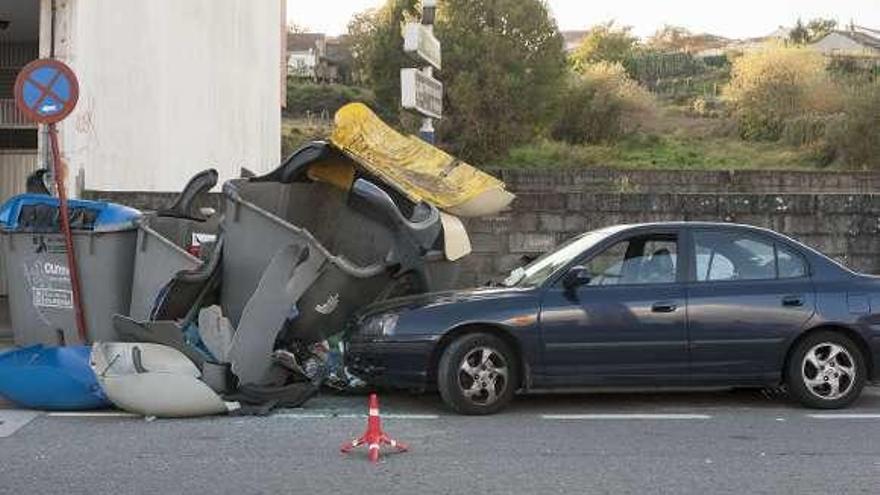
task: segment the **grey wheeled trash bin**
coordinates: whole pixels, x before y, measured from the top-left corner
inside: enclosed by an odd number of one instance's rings
[[[10,313],[15,343],[19,345],[76,343],[80,341],[77,330],[65,243],[59,224],[59,204],[57,198],[40,194],[24,194],[12,198],[0,207],[0,230],[3,238],[0,243],[8,274]],[[115,340],[112,319],[112,314],[129,312],[133,271],[133,257],[137,236],[137,221],[140,211],[117,204],[96,201],[70,200],[69,204],[71,225],[81,281],[81,291],[90,341]]]
[[[180,274],[194,272],[202,267],[203,261],[186,251],[186,241],[199,226],[203,227],[208,218],[204,217],[196,208],[198,201],[218,182],[218,172],[213,169],[207,169],[192,177],[170,207],[159,211],[154,214],[146,214],[138,220],[137,248],[134,258],[134,271],[131,304],[128,316],[137,321],[151,320],[154,312],[170,282]]]

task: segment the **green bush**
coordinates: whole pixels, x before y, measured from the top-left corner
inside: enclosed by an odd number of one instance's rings
[[[845,166],[862,169],[880,168],[880,83],[874,84],[851,90],[845,99],[843,116],[837,121],[836,125],[830,126],[826,131],[830,153]]]
[[[819,53],[808,49],[778,46],[747,53],[735,60],[732,69],[732,78],[726,89],[726,95],[739,122],[741,137],[748,140],[762,140],[775,141],[782,137],[787,119],[811,113],[826,114],[835,112],[839,107],[838,90],[833,84],[826,70],[826,59]]]
[[[701,117],[708,117],[717,118],[724,115],[724,103],[720,98],[709,96],[698,96],[692,100],[690,109],[692,114]]]
[[[573,77],[561,97],[561,112],[551,131],[553,138],[575,144],[613,142],[637,130],[642,121],[651,115],[655,109],[653,96],[629,77],[621,64],[600,62],[580,67],[581,73]]]
[[[817,145],[822,142],[826,135],[826,130],[830,123],[836,122],[837,117],[833,115],[819,115],[810,114],[793,117],[786,120],[782,123],[781,140],[785,145],[800,147]]]
[[[287,106],[286,111],[289,115],[300,116],[307,113],[316,114],[326,113],[331,118],[339,108],[350,102],[361,102],[374,106],[374,97],[371,91],[358,87],[334,84],[301,83],[289,79],[287,89]]]
[[[642,84],[654,84],[659,80],[673,78],[692,77],[706,72],[706,66],[702,61],[687,53],[665,53],[650,51],[635,52],[622,62],[630,76]]]

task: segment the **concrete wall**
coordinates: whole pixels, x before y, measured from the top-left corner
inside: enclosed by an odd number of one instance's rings
[[[810,193],[803,194],[695,193],[616,193],[570,192],[562,194],[546,192],[521,192],[511,210],[500,215],[466,222],[475,252],[466,260],[462,284],[469,285],[500,277],[519,264],[522,256],[545,252],[575,234],[613,224],[687,220],[736,222],[766,227],[785,233],[839,260],[854,269],[871,273],[880,273],[880,194]]]
[[[564,240],[581,232],[614,224],[659,221],[696,220],[737,222],[767,227],[787,234],[843,262],[856,270],[880,274],[880,173],[839,173],[628,171],[585,169],[559,172],[496,172],[518,196],[511,208],[500,215],[466,221],[475,252],[464,260],[460,286],[469,286],[500,278],[519,264],[522,255],[535,255],[551,249]],[[89,196],[122,202],[144,209],[156,209],[169,202],[174,196],[145,193],[88,192]],[[212,195],[205,204],[221,207],[218,195]]]
[[[741,170],[737,171],[625,170],[601,168],[584,168],[549,172],[537,170],[490,170],[489,172],[503,180],[512,191],[523,192],[533,191],[538,192],[554,191],[561,192],[611,192],[680,193],[715,192],[758,193],[762,192],[781,193],[880,192],[880,172],[849,172]]]
[[[237,175],[241,166],[260,172],[277,166],[280,159],[281,76],[286,70],[283,61],[283,0],[122,0],[104,1],[82,0],[57,0],[56,55],[73,67],[79,78],[81,93],[76,111],[60,125],[61,148],[70,167],[69,182],[73,186],[79,176],[85,189],[174,191],[195,172],[213,165],[224,180]],[[50,48],[51,0],[41,0],[41,55],[47,56]]]

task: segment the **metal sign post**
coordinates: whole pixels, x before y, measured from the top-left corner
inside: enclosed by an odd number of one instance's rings
[[[436,0],[423,0],[422,5],[423,9],[420,23],[408,23],[404,28],[404,51],[418,60],[428,64],[421,69],[407,68],[401,69],[401,103],[404,108],[415,111],[423,115],[423,122],[420,131],[420,137],[428,143],[434,144],[436,138],[432,120],[442,118],[443,84],[433,77],[433,70],[441,70],[441,44],[432,33],[436,10]]]
[[[80,291],[80,281],[69,218],[66,189],[64,182],[65,168],[61,160],[56,124],[72,112],[78,100],[79,88],[76,76],[68,66],[56,59],[40,59],[30,63],[23,68],[16,79],[14,90],[15,99],[19,108],[27,118],[35,122],[47,125],[52,155],[52,169],[58,197],[61,228],[65,240],[66,254],[69,269],[77,329],[79,337],[83,343],[89,341]]]

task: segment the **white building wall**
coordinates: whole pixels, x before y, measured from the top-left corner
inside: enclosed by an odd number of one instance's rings
[[[242,166],[258,172],[273,169],[280,161],[280,134],[281,82],[284,69],[282,47],[284,23],[282,0],[112,0],[57,0],[56,56],[71,65],[80,81],[81,96],[75,112],[59,126],[62,151],[71,170],[67,178],[73,192],[77,176],[84,179],[84,189],[107,190],[178,191],[195,172],[212,166],[220,172],[221,181],[238,175]],[[41,0],[41,56],[49,54],[51,0]]]
[[[837,33],[830,33],[820,40],[812,44],[811,47],[827,55],[839,54],[856,55],[878,55],[879,53],[869,47],[860,44],[848,37]]]

